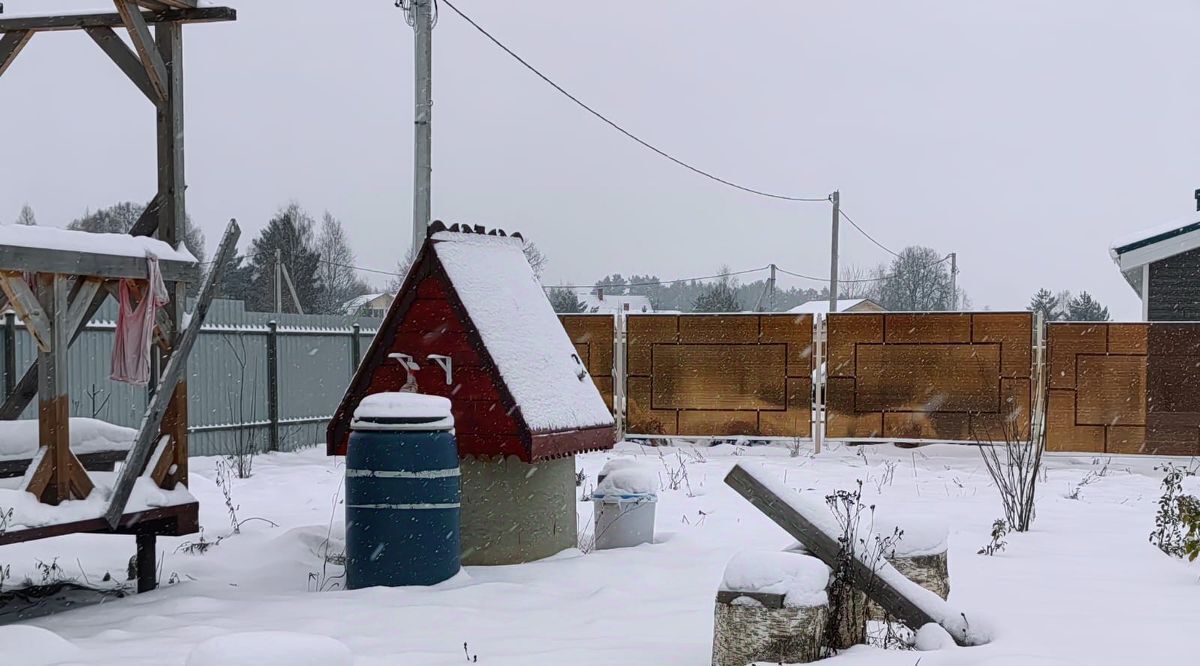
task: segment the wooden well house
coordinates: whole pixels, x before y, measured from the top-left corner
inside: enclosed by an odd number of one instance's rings
[[[328,451],[332,456],[345,454],[353,411],[363,397],[376,392],[410,390],[450,398],[462,467],[463,557],[466,564],[502,564],[534,560],[576,545],[574,454],[611,448],[614,442],[613,417],[559,321],[523,253],[524,242],[518,233],[508,237],[503,231],[435,222],[329,427]]]
[[[186,358],[197,336],[222,271],[234,253],[239,233],[235,221],[229,225],[189,317],[185,310],[187,286],[199,278],[200,268],[193,256],[180,249],[186,217],[183,114],[183,25],[236,20],[234,9],[204,5],[197,0],[113,0],[111,11],[19,16],[0,14],[0,76],[7,72],[26,45],[44,33],[76,31],[85,33],[156,108],[157,192],[127,234],[94,234],[56,229],[3,227],[0,231],[0,302],[16,311],[37,345],[37,358],[0,404],[0,420],[13,421],[37,397],[37,450],[29,461],[5,460],[0,467],[0,491],[26,490],[38,498],[36,516],[11,515],[0,530],[0,545],[80,532],[136,535],[138,590],[156,587],[155,536],[193,534],[198,528],[198,505],[186,489],[188,471]],[[169,297],[155,324],[156,373],[151,379],[152,396],[137,433],[127,450],[77,457],[71,447],[66,350],[121,281],[128,281],[140,302],[149,276],[147,254],[156,256]],[[95,473],[121,461],[119,474]],[[116,32],[127,31],[132,48]]]

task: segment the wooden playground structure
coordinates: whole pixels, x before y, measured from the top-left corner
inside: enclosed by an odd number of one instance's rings
[[[58,31],[84,31],[156,107],[158,191],[130,231],[126,251],[103,246],[95,251],[52,242],[22,246],[0,244],[0,306],[11,305],[37,342],[38,356],[0,407],[0,420],[16,420],[34,398],[38,398],[39,446],[22,483],[46,506],[86,498],[98,491],[85,466],[71,450],[66,354],[70,345],[122,280],[147,281],[149,269],[138,237],[152,237],[172,248],[180,248],[186,219],[183,114],[183,25],[236,20],[236,11],[226,7],[199,7],[197,0],[114,0],[114,12],[12,17],[0,16],[0,77],[37,33]],[[198,505],[194,499],[176,504],[126,511],[138,480],[148,478],[158,487],[169,490],[188,483],[188,397],[185,370],[187,356],[199,332],[223,269],[235,252],[239,231],[236,222],[230,222],[189,317],[185,311],[188,284],[198,281],[201,267],[193,260],[159,259],[170,301],[158,312],[154,340],[156,352],[151,377],[152,396],[137,435],[111,488],[107,488],[102,515],[0,531],[0,545],[82,532],[136,535],[138,592],[156,587],[155,542],[157,535],[184,535],[198,531]],[[129,33],[131,49],[113,29],[122,27]]]

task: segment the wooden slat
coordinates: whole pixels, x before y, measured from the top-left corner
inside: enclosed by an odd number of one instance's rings
[[[169,404],[176,399],[176,387],[184,378],[187,358],[199,334],[206,317],[220,279],[235,253],[237,240],[240,236],[240,229],[235,220],[231,220],[220,243],[213,265],[197,299],[191,320],[174,348],[144,417],[116,484],[105,517],[115,529],[121,518],[137,477],[141,475],[158,433]]]
[[[78,30],[90,27],[107,27],[114,28],[124,25],[120,14],[116,12],[99,12],[88,14],[64,14],[28,17],[4,18],[0,14],[0,32],[27,30],[35,32]],[[228,7],[202,7],[204,8],[140,12],[146,24],[171,23],[196,23],[234,21],[237,17],[237,11]]]
[[[777,495],[752,472],[739,464],[734,466],[724,481],[773,521],[805,546],[806,550],[832,568],[836,568],[841,549],[834,535],[827,534],[785,499]],[[892,586],[858,556],[851,562],[854,585],[863,591],[884,610],[914,630],[936,620],[919,605]],[[943,625],[958,644],[964,646],[976,644],[974,637],[960,635]],[[890,564],[883,562],[880,567],[892,568]]]
[[[15,30],[7,33],[0,35],[0,76],[2,76],[22,50],[28,43],[33,35],[32,31],[26,30]]]
[[[137,4],[153,11],[160,11],[166,9],[193,9],[197,7],[196,0],[137,0]]]
[[[90,27],[85,29],[88,34],[119,68],[151,102],[158,103],[158,93],[137,54],[124,43],[112,28],[104,27]]]
[[[192,502],[185,504],[134,512],[121,517],[116,528],[111,527],[104,518],[97,518],[33,528],[6,531],[0,534],[0,545],[25,542],[40,539],[79,533],[110,533],[125,534],[152,533],[161,535],[178,536],[195,533],[198,529],[198,503]]]

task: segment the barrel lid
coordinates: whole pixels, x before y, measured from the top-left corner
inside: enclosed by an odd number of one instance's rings
[[[453,428],[453,420],[450,400],[440,396],[403,392],[384,392],[369,395],[362,399],[355,411],[351,427],[357,429],[438,430]]]

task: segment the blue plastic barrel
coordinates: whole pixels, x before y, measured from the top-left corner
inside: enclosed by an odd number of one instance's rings
[[[460,570],[460,473],[449,400],[441,397],[407,393],[380,393],[364,398],[355,412],[346,460],[346,585],[350,589],[378,586],[432,585],[454,576]]]

